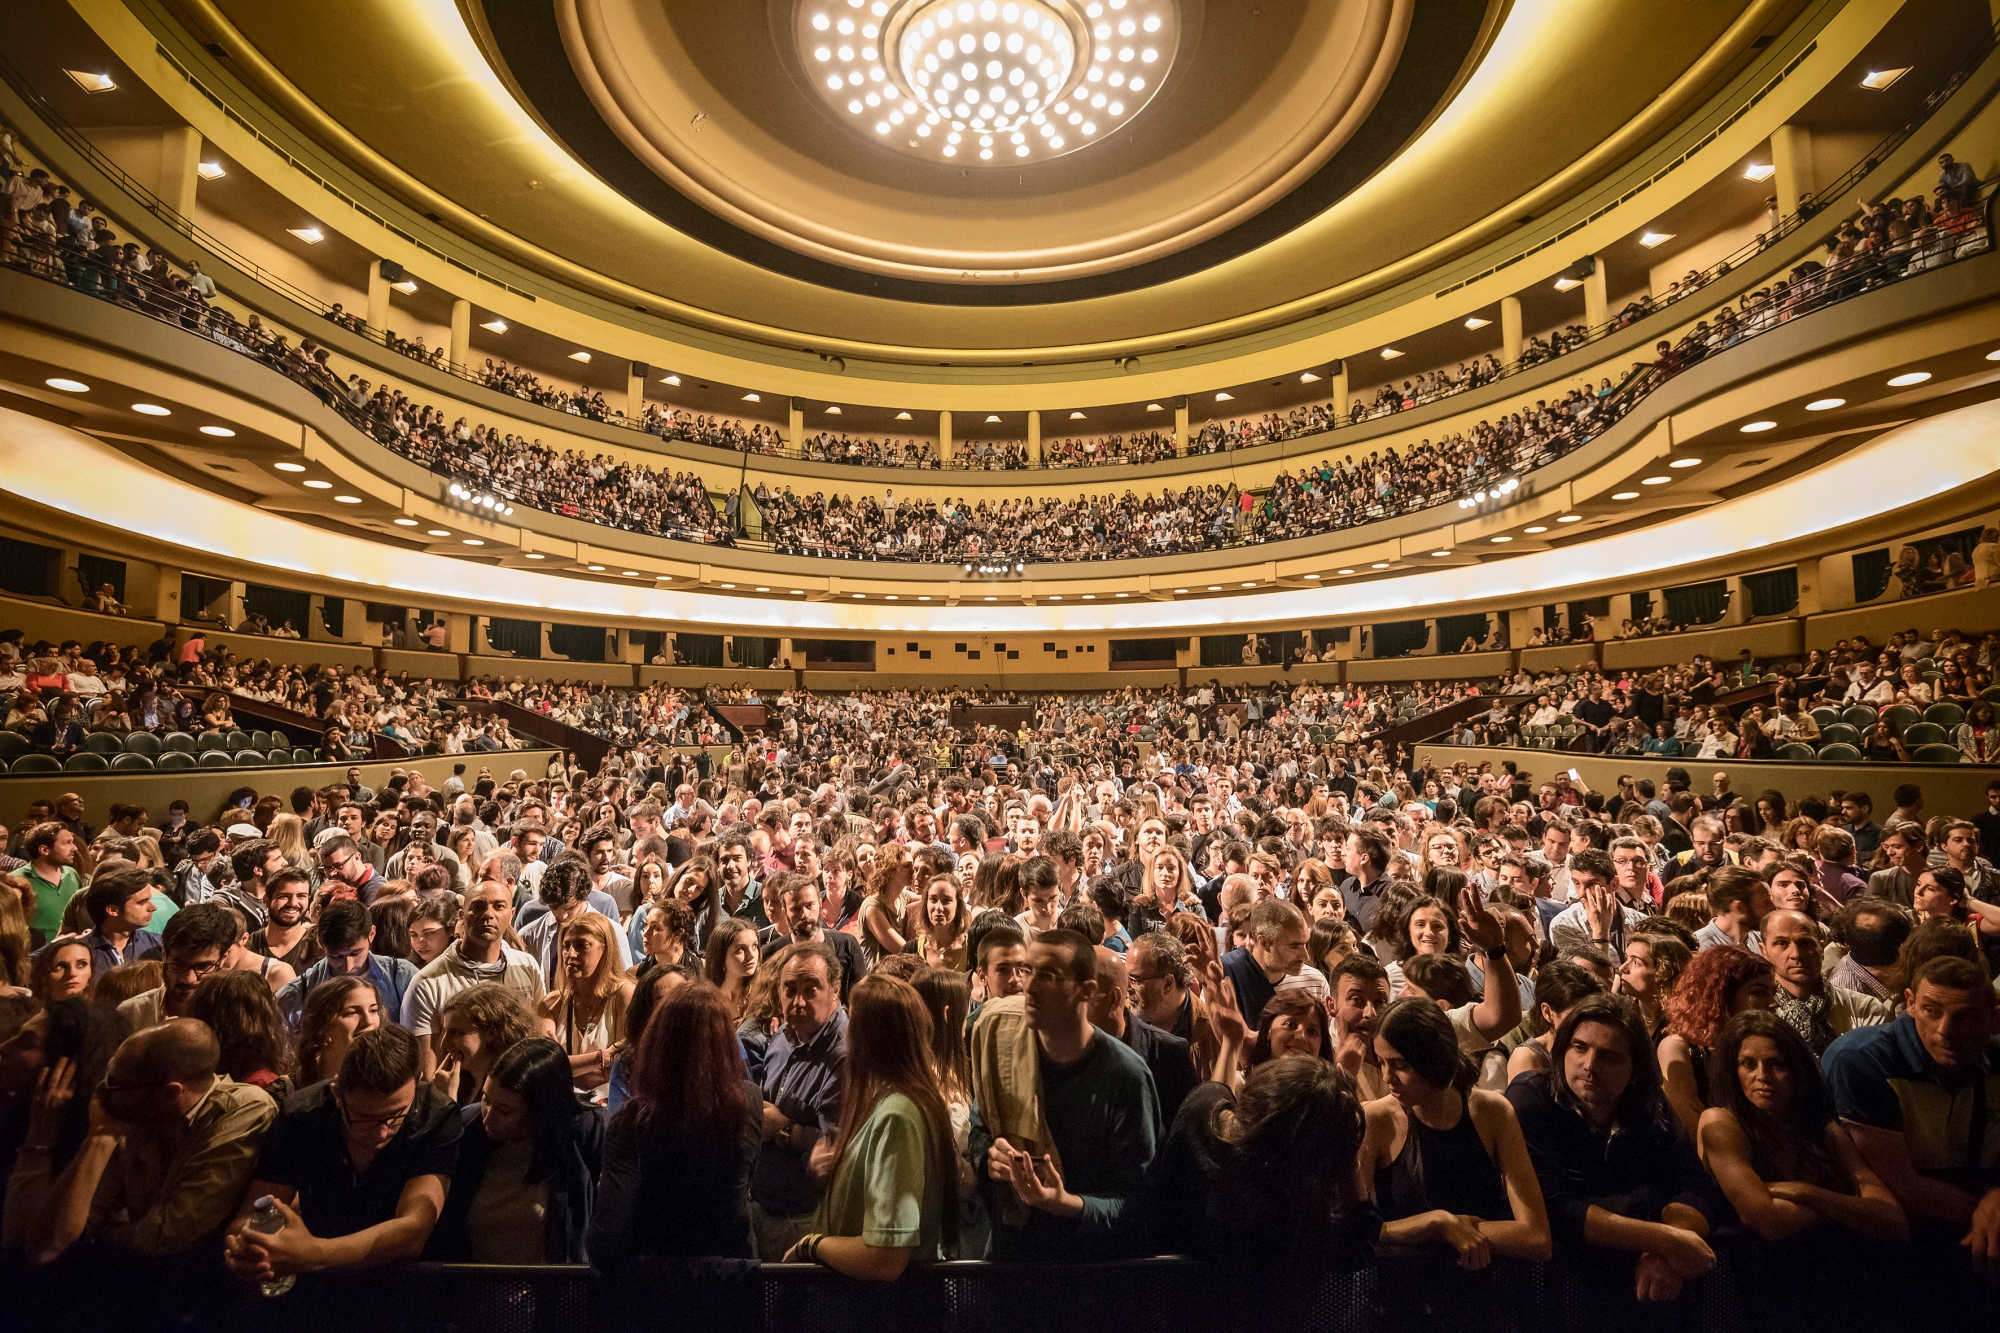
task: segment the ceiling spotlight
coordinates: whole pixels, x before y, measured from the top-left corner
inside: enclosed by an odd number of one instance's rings
[[[300,473],[306,470],[304,465],[292,462],[279,462],[274,465],[277,471],[292,473]]]
[[[406,517],[399,517],[392,521],[398,526],[411,527],[418,526],[418,520]]]
[[[149,403],[136,403],[132,405],[132,410],[143,415],[158,417],[165,417],[171,415],[171,410],[163,406]]]
[[[1242,587],[1253,587],[1257,586],[1256,581],[1246,581],[1241,584]]]
[[[449,530],[441,529],[427,529],[427,535],[441,538],[448,537],[452,535]]]
[[[1776,428],[1777,422],[1769,420],[1761,420],[1747,423],[1740,428],[1740,432],[1748,434],[1762,433]]]
[[[1464,321],[1464,327],[1469,330],[1476,330],[1489,326],[1492,321],[1476,316],[1471,316]]]
[[[761,402],[761,395],[753,392],[743,394],[742,401],[751,402]]]
[[[1579,522],[1583,520],[1581,515],[1570,514],[1558,517],[1557,522],[1565,524]]]
[[[568,358],[583,363],[588,363],[592,360],[592,355],[589,351],[579,350],[568,354]]]
[[[1073,411],[1069,414],[1068,419],[1073,420],[1081,420],[1086,419],[1086,414],[1081,411]]]
[[[599,564],[591,564],[586,567],[589,572],[602,572],[607,568],[603,565]]]
[[[1675,469],[1682,469],[1700,466],[1703,460],[1690,457],[1684,457],[1670,462],[1668,466]]]
[[[1931,372],[1915,371],[1893,377],[1886,382],[1890,387],[1906,387],[1929,381],[1932,377]]]
[[[908,421],[913,420],[912,414],[906,410],[898,413],[894,419],[900,421]]]
[[[771,589],[767,586],[759,586],[754,589],[760,593],[768,593]]]
[[[200,433],[219,438],[227,438],[234,437],[236,433],[234,429],[215,425],[206,425],[199,427]]]
[[[1430,553],[1432,557],[1445,557],[1452,554],[1451,550],[1447,549],[1435,550]]]
[[[663,382],[669,385],[678,387],[682,382],[680,376],[673,374],[663,375]]]
[[[1611,494],[1610,498],[1617,501],[1627,501],[1638,498],[1639,492],[1624,491]]]
[[[89,391],[89,385],[73,379],[58,377],[45,379],[46,386],[68,393],[83,393]]]
[[[1147,404],[1145,408],[1146,412],[1157,412],[1165,410],[1160,403],[1153,402]]]
[[[1751,181],[1760,182],[1767,180],[1775,174],[1777,168],[1772,164],[1752,164],[1744,171],[1744,176]]]
[[[1996,350],[1987,354],[1985,359],[1989,361],[2000,361],[2000,350]]]
[[[525,555],[525,559],[540,561],[547,558],[543,553],[534,552],[530,552]]]
[[[1655,248],[1674,238],[1675,234],[1671,233],[1662,233],[1648,230],[1639,239],[1639,243],[1646,248]]]
[[[995,424],[1000,422],[1001,418],[996,414],[989,414],[985,419],[986,424]]]
[[[1223,590],[1222,589],[1221,585],[1208,585],[1208,591],[1214,592]]]
[[[1513,537],[1505,535],[1494,536],[1490,539],[1491,543],[1496,544],[1510,543]]]
[[[1554,285],[1555,289],[1560,292],[1566,292],[1582,285],[1579,280],[1566,275],[1557,279]]]
[[[804,595],[804,589],[790,589],[790,595]]]
[[[638,571],[629,569],[621,571],[621,575],[625,577],[638,577]],[[734,585],[723,585],[727,587]]]
[[[225,168],[218,162],[200,162],[197,167],[197,175],[204,180],[214,180],[222,178],[227,174]]]
[[[509,327],[504,320],[497,318],[484,322],[479,326],[496,334],[503,334],[507,332]]]
[[[1316,573],[1310,573],[1303,576],[1304,579],[1308,581],[1318,581],[1322,576]]]
[[[1340,575],[1350,575],[1356,572],[1351,568],[1343,568],[1336,570],[1336,573]]]
[[[462,544],[469,546],[482,546],[486,543],[482,539],[472,538],[462,539]]]
[[[842,415],[842,409],[837,405],[829,405],[824,410],[824,414],[831,415]]]
[[[1322,377],[1311,371],[1306,371],[1299,377],[1301,383],[1310,383],[1319,381]]]
[[[1806,410],[1815,412],[1830,410],[1845,405],[1846,399],[1837,397],[1830,397],[1815,400],[1806,404]]]
[[[324,240],[324,233],[315,225],[308,225],[304,227],[287,229],[288,233],[308,245],[315,245]]]
[[[1533,525],[1525,528],[1524,532],[1528,534],[1539,534],[1546,533],[1549,529],[1544,525]]]
[[[1216,393],[1214,400],[1218,402],[1233,401],[1233,395],[1225,391]]]
[[[1672,479],[1669,476],[1661,475],[1657,476],[1647,477],[1642,479],[1642,484],[1651,486],[1662,485],[1670,483]]]
[[[1376,562],[1371,565],[1371,568],[1379,570],[1391,568],[1389,562]]]
[[[87,93],[95,94],[116,90],[117,83],[107,74],[69,69],[64,71],[73,81]]]
[[[359,504],[363,501],[361,497],[352,495],[338,495],[333,498],[339,503],[348,504]]]
[[[418,284],[413,280],[407,278],[402,281],[391,284],[392,289],[408,294],[415,294],[419,289]]]
[[[303,483],[306,488],[318,490],[327,490],[332,488],[333,482],[316,479],[309,479]]]
[[[1861,80],[1861,86],[1874,91],[1886,90],[1908,73],[1912,67],[1900,67],[1891,69],[1873,70]]]
[[[1385,347],[1380,352],[1381,359],[1388,360],[1396,359],[1404,355],[1404,352],[1393,347]]]

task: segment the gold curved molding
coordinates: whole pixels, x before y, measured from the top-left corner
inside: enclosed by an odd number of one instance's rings
[[[616,280],[520,240],[411,177],[344,128],[279,72],[214,5],[213,0],[178,0],[228,56],[240,76],[305,131],[328,144],[344,160],[501,256],[627,306],[642,301],[697,329],[788,352],[805,343],[822,353],[898,365],[947,363],[973,368],[1111,360],[1254,335],[1380,292],[1471,251],[1514,229],[1523,209],[1536,212],[1614,166],[1617,160],[1687,112],[1791,0],[1752,0],[1719,40],[1639,116],[1556,177],[1453,237],[1355,279],[1253,314],[1124,339],[1016,348],[914,348],[848,338],[806,335],[692,306]],[[129,18],[115,0],[76,0],[78,8],[103,34],[106,4]],[[1879,0],[1867,25],[1871,32],[1900,6],[1900,0]],[[505,67],[473,24],[467,28],[493,71]],[[136,69],[150,68],[150,61],[127,60]],[[505,87],[512,87],[505,74],[495,73]]]
[[[1341,149],[1373,111],[1395,71],[1414,12],[1414,0],[1361,0],[1357,41],[1349,47],[1329,31],[1303,82],[1325,83],[1317,104],[1285,141],[1220,188],[1188,206],[1119,233],[1067,245],[975,251],[905,244],[839,227],[775,202],[689,148],[659,114],[630,70],[600,0],[555,0],[557,22],[572,69],[600,115],[629,150],[676,190],[746,232],[825,262],[889,277],[956,284],[1025,284],[1091,276],[1156,260],[1212,238],[1257,215],[1311,177]],[[1034,218],[1022,217],[1022,230],[1033,230]]]

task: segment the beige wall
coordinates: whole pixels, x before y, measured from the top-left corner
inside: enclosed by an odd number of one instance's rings
[[[2000,627],[2000,584],[1983,589],[1938,594],[1904,601],[1891,601],[1809,617],[1804,626],[1804,647],[1828,649],[1837,641],[1860,633],[1879,646],[1892,634],[1914,627],[1927,633],[1934,628],[1958,628],[1975,633]]]
[[[1543,781],[1574,766],[1593,790],[1614,792],[1619,774],[1652,779],[1661,793],[1666,789],[1666,769],[1677,766],[1687,769],[1696,795],[1707,795],[1715,772],[1729,772],[1733,790],[1751,800],[1761,790],[1775,788],[1793,804],[1806,795],[1826,796],[1834,790],[1864,790],[1872,797],[1878,820],[1894,809],[1893,788],[1910,781],[1924,790],[1926,815],[1955,814],[1968,818],[1986,809],[1986,784],[2000,775],[2000,768],[1973,765],[1791,764],[1772,761],[1732,762],[1603,757],[1557,751],[1420,744],[1417,758],[1443,766],[1462,761],[1474,766],[1512,761],[1535,781]]]
[[[1601,644],[1603,664],[1607,671],[1679,664],[1699,655],[1733,662],[1744,649],[1749,649],[1762,667],[1770,659],[1799,654],[1802,646],[1802,621],[1781,620],[1678,634],[1608,641]]]
[[[1597,665],[1597,644],[1586,642],[1539,648],[1524,648],[1519,651],[1520,668],[1536,674],[1567,672],[1580,667]]]

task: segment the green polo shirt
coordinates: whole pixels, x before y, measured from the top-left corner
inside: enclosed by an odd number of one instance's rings
[[[35,897],[35,912],[29,923],[30,930],[36,937],[38,946],[60,933],[63,916],[70,901],[80,889],[80,879],[74,867],[64,867],[60,882],[52,884],[41,877],[31,864],[27,874]]]

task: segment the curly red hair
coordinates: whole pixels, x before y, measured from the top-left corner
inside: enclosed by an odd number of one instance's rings
[[[1703,1049],[1711,1049],[1732,1014],[1734,1000],[1742,987],[1753,979],[1774,977],[1774,967],[1763,958],[1738,947],[1712,947],[1699,951],[1677,979],[1665,1002],[1668,1031]]]

